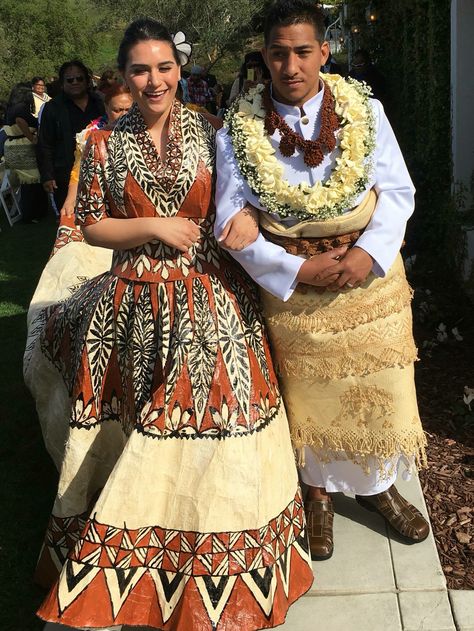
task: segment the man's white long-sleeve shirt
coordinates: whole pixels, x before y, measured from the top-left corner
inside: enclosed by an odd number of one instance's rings
[[[394,133],[379,101],[371,99],[370,104],[374,111],[376,128],[376,147],[373,157],[373,170],[366,190],[360,193],[355,205],[360,203],[370,188],[374,188],[378,196],[376,208],[371,220],[356,244],[370,254],[374,260],[373,272],[378,276],[384,276],[393,263],[402,243],[407,221],[414,209],[414,188]],[[239,252],[231,251],[232,255],[258,284],[274,295],[285,301],[290,297],[296,285],[296,276],[303,262],[302,258],[287,253],[282,247],[268,241],[260,234],[256,241]],[[219,237],[228,221],[249,202],[262,211],[266,211],[241,174],[234,153],[231,140],[225,127],[217,133],[217,178],[215,235]],[[330,175],[340,151],[338,147],[324,158],[322,164],[314,168],[308,167],[304,162],[302,153],[296,150],[294,156],[284,157],[279,150],[280,135],[277,129],[269,139],[276,151],[276,156],[283,166],[285,179],[294,186],[303,181],[313,186],[317,180],[326,180]],[[325,88],[322,83],[320,91],[301,108],[282,104],[274,100],[275,108],[293,130],[307,139],[316,139],[321,129],[321,107]],[[285,225],[294,225],[298,220],[286,218],[280,221]]]

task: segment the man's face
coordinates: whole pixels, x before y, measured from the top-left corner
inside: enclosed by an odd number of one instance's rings
[[[66,95],[73,99],[80,98],[86,94],[87,90],[87,79],[80,67],[72,66],[67,68],[64,74],[63,86],[63,90]]]
[[[316,37],[316,33],[312,24],[306,23],[300,23],[287,26],[277,26],[272,29],[267,46],[261,51],[271,74],[274,97],[280,102],[299,107],[318,93],[319,89],[319,75],[321,66],[326,63],[329,53],[329,46],[327,42],[320,44]]]

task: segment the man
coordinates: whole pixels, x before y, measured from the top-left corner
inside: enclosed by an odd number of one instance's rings
[[[62,208],[68,192],[69,178],[74,161],[75,142],[76,134],[82,130],[93,120],[103,115],[105,111],[102,99],[92,92],[92,85],[90,73],[83,63],[77,60],[73,60],[62,65],[59,71],[60,94],[45,105],[41,117],[38,145],[38,164],[43,185],[46,192],[54,194],[55,204],[58,209]]]
[[[263,54],[272,78],[271,88],[257,88],[237,99],[217,140],[217,213],[215,232],[221,242],[263,288],[262,299],[294,441],[299,457],[301,478],[309,486],[305,506],[313,559],[328,559],[333,553],[333,509],[330,492],[353,492],[360,504],[379,513],[409,543],[425,540],[430,528],[418,510],[401,497],[393,485],[400,460],[412,466],[425,462],[425,440],[417,409],[412,369],[416,353],[411,331],[410,293],[399,252],[407,220],[414,207],[414,189],[397,143],[380,103],[367,97],[365,86],[350,83],[336,75],[324,75],[324,83],[318,76],[329,55],[322,12],[306,0],[277,0],[267,13]],[[248,204],[257,208],[260,231],[256,228],[255,215]]]
[[[49,96],[46,92],[46,85],[44,79],[41,77],[33,77],[31,81],[32,86],[32,90],[34,101],[34,110],[33,114],[37,119],[40,111],[44,104],[51,100]]]

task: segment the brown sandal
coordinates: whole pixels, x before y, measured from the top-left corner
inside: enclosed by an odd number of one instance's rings
[[[333,540],[333,530],[334,510],[332,500],[330,498],[323,500],[310,500],[305,501],[305,512],[307,523],[308,535],[310,551],[312,560],[324,560],[328,559],[332,556],[334,547]]]
[[[366,509],[379,513],[400,536],[408,543],[417,543],[425,540],[428,536],[430,528],[428,523],[419,511],[405,499],[404,499],[393,484],[387,491],[375,495],[367,496],[355,496],[356,501]]]

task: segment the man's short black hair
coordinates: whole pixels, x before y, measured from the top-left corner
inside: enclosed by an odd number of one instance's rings
[[[325,30],[324,15],[322,10],[316,6],[316,3],[308,0],[275,0],[269,7],[267,11],[264,27],[264,31],[265,45],[267,46],[269,42],[271,32],[274,27],[305,23],[311,24],[314,28],[317,41],[323,44],[325,37]]]

